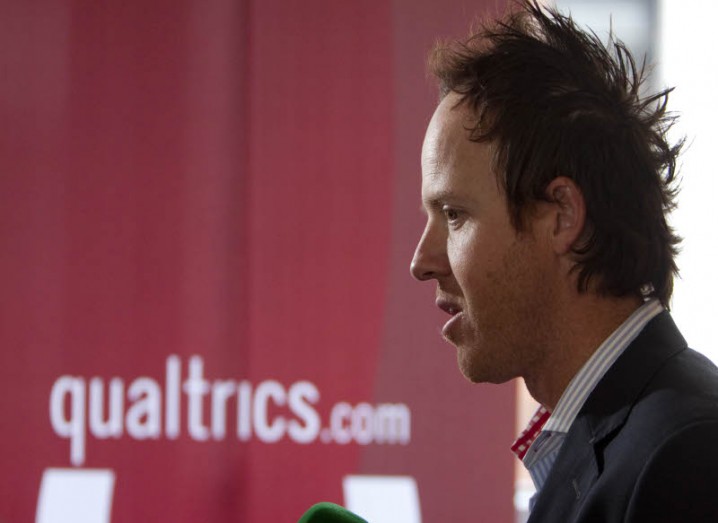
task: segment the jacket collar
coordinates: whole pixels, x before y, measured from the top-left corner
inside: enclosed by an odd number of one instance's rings
[[[623,425],[630,411],[651,379],[669,358],[688,347],[686,342],[678,330],[669,313],[664,311],[651,321],[609,370],[586,401],[578,416],[586,423],[592,442],[598,443]]]

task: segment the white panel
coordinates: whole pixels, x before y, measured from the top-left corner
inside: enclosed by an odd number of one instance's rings
[[[110,523],[112,501],[115,479],[113,470],[95,469],[62,469],[50,468],[45,470],[40,487],[36,517],[36,523]]]
[[[421,523],[420,504],[417,484],[413,477],[405,476],[368,476],[353,475],[344,477],[343,488],[346,508],[372,523]]]

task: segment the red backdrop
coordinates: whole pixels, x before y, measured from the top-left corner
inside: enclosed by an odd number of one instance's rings
[[[436,38],[463,34],[482,7],[482,1],[229,1],[80,2],[39,0],[31,2],[0,1],[0,145],[3,160],[0,175],[0,311],[2,444],[0,448],[0,521],[34,521],[41,479],[46,468],[109,469],[116,475],[111,521],[239,521],[253,523],[296,520],[309,504],[323,499],[342,503],[342,478],[348,474],[412,475],[418,485],[423,521],[512,521],[513,386],[471,386],[460,377],[452,350],[438,338],[442,314],[433,306],[433,289],[410,280],[407,267],[423,224],[419,208],[419,149],[437,94],[425,71],[425,55]]]

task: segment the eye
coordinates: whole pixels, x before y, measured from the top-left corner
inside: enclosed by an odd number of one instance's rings
[[[443,213],[449,223],[455,223],[459,220],[460,216],[460,212],[456,209],[446,205],[441,208]]]

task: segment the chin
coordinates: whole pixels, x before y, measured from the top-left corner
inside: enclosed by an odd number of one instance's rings
[[[466,379],[472,383],[477,384],[481,384],[485,383],[492,384],[496,384],[496,385],[505,383],[513,379],[516,376],[507,375],[503,376],[490,373],[479,373],[473,372],[469,373],[462,370],[462,373]]]
[[[476,361],[476,359],[468,361],[463,359],[459,355],[459,368],[464,377],[471,382],[476,384],[483,383],[500,384],[505,383],[517,377],[516,373],[511,372],[507,369],[485,361]]]

